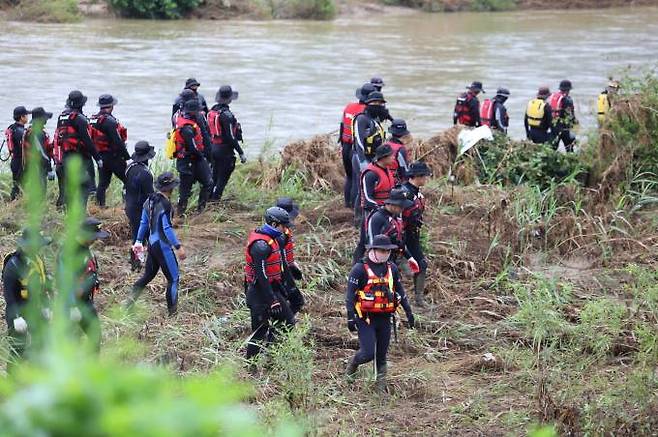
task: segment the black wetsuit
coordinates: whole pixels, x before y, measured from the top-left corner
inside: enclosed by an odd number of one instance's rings
[[[109,150],[100,152],[99,153],[103,162],[103,167],[99,169],[99,180],[96,193],[96,197],[97,203],[101,206],[105,206],[106,191],[110,184],[112,175],[116,176],[125,186],[126,180],[126,161],[130,159],[130,155],[127,150],[125,143],[119,134],[118,129],[118,122],[114,116],[110,113],[101,111],[98,115],[104,115],[95,127],[105,135],[109,144]],[[98,150],[100,148],[96,145]]]
[[[129,221],[131,229],[131,237],[133,242],[135,241],[139,227],[143,206],[149,195],[154,192],[153,183],[153,175],[149,169],[147,162],[133,162],[128,167],[126,171],[126,188],[125,211]]]
[[[13,149],[11,157],[10,166],[12,177],[12,182],[13,182],[10,199],[14,200],[20,195],[21,189],[21,181],[23,173],[23,141],[25,130],[25,126],[22,124],[17,122],[9,126],[11,133],[11,141],[13,145]]]
[[[203,153],[195,146],[195,135],[194,128],[190,125],[185,125],[180,130],[180,134],[184,142],[184,156],[177,159],[176,166],[180,176],[180,190],[178,206],[178,214],[183,214],[186,212],[193,185],[196,181],[201,185],[199,189],[199,194],[197,210],[200,211],[204,209],[208,200],[212,186],[210,168],[207,160]],[[192,114],[184,114],[183,117],[196,121],[196,116]]]
[[[242,141],[242,133],[240,125],[235,116],[231,111],[228,104],[218,104],[212,107],[212,111],[219,111],[219,121],[220,125],[217,131],[222,133],[220,137],[212,138],[212,150],[211,155],[213,186],[211,199],[216,200],[221,199],[225,188],[235,168],[236,162],[235,151],[241,156],[245,154],[240,145],[240,141]]]

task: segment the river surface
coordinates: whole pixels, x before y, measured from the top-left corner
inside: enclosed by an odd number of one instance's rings
[[[210,104],[219,85],[229,83],[240,92],[240,98],[231,106],[243,125],[248,153],[254,156],[266,143],[276,149],[291,140],[336,130],[343,106],[354,98],[354,89],[373,75],[382,75],[386,83],[384,90],[392,115],[406,119],[413,133],[426,137],[451,125],[455,97],[473,80],[481,80],[491,97],[499,85],[512,90],[508,105],[511,118],[511,136],[522,138],[524,105],[542,83],[554,89],[562,78],[572,79],[578,116],[584,129],[595,126],[594,109],[596,96],[605,86],[608,75],[619,75],[628,67],[655,66],[658,55],[658,8],[628,8],[591,11],[533,11],[501,13],[412,14],[408,15],[343,18],[330,22],[284,21],[259,22],[90,20],[75,24],[50,24],[0,23],[0,116],[6,125],[10,124],[14,105],[41,106],[54,113],[60,112],[70,89],[80,89],[90,98],[85,111],[90,116],[100,93],[112,93],[120,100],[114,114],[128,127],[130,147],[141,138],[161,148],[168,128],[171,105],[188,76],[197,78],[202,84],[200,90]]]

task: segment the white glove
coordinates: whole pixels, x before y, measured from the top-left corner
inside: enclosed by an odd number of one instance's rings
[[[19,333],[24,334],[22,333],[26,333],[28,328],[27,323],[24,318],[20,317],[16,317],[13,321],[14,330]]]
[[[49,321],[52,319],[52,311],[48,308],[43,308],[41,312],[43,317],[45,319]]]
[[[408,262],[408,264],[411,270],[414,274],[419,273],[420,273],[420,267],[418,263],[413,256],[407,260]]]
[[[79,309],[80,308],[74,307],[70,309],[70,317],[71,321],[76,322],[80,322],[82,318],[82,315]]]

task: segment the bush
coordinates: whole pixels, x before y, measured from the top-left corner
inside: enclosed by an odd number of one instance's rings
[[[107,0],[111,8],[124,17],[137,18],[164,19],[178,19],[196,8],[201,4],[202,0]]]
[[[305,19],[328,20],[334,18],[336,14],[336,8],[334,0],[269,0],[269,8],[271,11],[271,17],[277,19],[295,19],[293,18]]]
[[[472,0],[472,9],[476,11],[501,11],[512,10],[517,7],[517,0]]]
[[[14,20],[25,21],[45,22],[52,23],[72,22],[76,21],[80,18],[77,0],[21,0],[15,9],[10,13],[9,18]]]

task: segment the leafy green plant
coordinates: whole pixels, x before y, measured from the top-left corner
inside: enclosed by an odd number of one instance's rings
[[[613,343],[621,334],[625,323],[626,307],[609,299],[602,298],[587,302],[581,311],[579,323],[574,331],[574,339],[582,351],[592,351],[595,355],[600,356],[607,354],[612,349]]]
[[[201,4],[201,0],[107,0],[112,9],[116,11],[123,16],[132,18],[169,19],[178,19],[196,8]]]
[[[503,11],[516,9],[517,5],[517,0],[471,0],[471,8],[476,11]]]
[[[57,23],[78,21],[80,17],[77,0],[22,0],[10,14],[10,18],[15,20]]]

